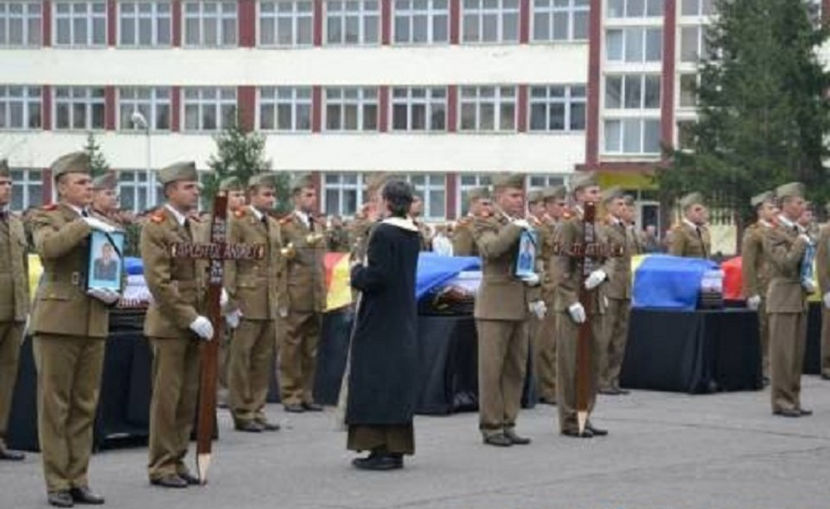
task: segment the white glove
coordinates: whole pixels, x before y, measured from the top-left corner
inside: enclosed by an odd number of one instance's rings
[[[544,319],[547,312],[547,308],[545,303],[541,300],[537,300],[529,303],[529,311],[532,313],[540,320]]]
[[[231,329],[235,329],[239,326],[240,320],[243,315],[241,310],[237,309],[225,315],[226,322]]]
[[[229,297],[227,292],[223,287],[220,296],[220,308],[225,308],[229,301]]]
[[[539,278],[538,274],[534,273],[522,278],[522,279],[527,285],[533,287],[537,286],[540,282],[540,278]]]
[[[580,324],[585,323],[587,318],[585,310],[581,303],[577,302],[569,307],[568,311],[572,319],[575,323]]]
[[[511,223],[523,229],[527,230],[531,229],[531,227],[529,223],[526,219],[514,219]]]
[[[120,294],[111,289],[97,288],[92,288],[87,291],[87,295],[97,299],[106,304],[111,305],[117,302],[120,298]]]
[[[214,334],[214,330],[210,320],[203,316],[198,316],[188,327],[202,339],[208,341],[212,340]]]
[[[89,216],[81,218],[92,228],[101,231],[105,233],[112,233],[116,231],[116,228],[97,218]]]
[[[830,309],[830,291],[823,296],[823,301],[826,308]]]
[[[809,245],[813,244],[812,243],[812,240],[807,234],[801,233],[798,238],[803,240]]]
[[[810,280],[802,280],[802,286],[807,293],[810,294],[814,293],[816,291],[816,287],[814,282]]]
[[[607,279],[607,274],[603,270],[599,269],[594,271],[593,271],[585,281],[584,286],[586,290],[592,290],[599,286],[603,282]]]
[[[747,302],[747,307],[752,310],[757,310],[759,307],[761,300],[761,299],[760,295],[755,295],[747,299],[746,304]]]

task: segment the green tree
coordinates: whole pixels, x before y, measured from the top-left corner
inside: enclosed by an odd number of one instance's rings
[[[828,134],[830,105],[825,93],[830,83],[830,77],[818,59],[816,50],[827,38],[828,32],[815,24],[815,11],[806,0],[720,0],[716,3],[719,15],[714,19],[706,37],[712,58],[705,58],[700,64],[700,84],[697,88],[699,120],[691,129],[692,141],[690,151],[668,150],[670,165],[664,169],[658,169],[657,176],[665,202],[669,202],[684,192],[696,189],[707,194],[714,205],[734,210],[740,225],[753,216],[749,201],[751,196],[791,180],[799,180],[807,184],[812,199],[821,199],[827,196],[826,171],[822,162],[828,153],[823,138]]]
[[[90,157],[92,176],[95,177],[106,173],[110,170],[110,166],[102,152],[100,145],[97,141],[94,134],[90,132],[87,136],[86,144],[83,148],[84,152]]]

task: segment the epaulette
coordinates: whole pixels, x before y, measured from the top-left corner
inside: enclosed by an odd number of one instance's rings
[[[565,211],[562,216],[563,221],[564,220],[568,220],[572,218],[573,216],[570,212],[566,211]]]
[[[157,224],[161,223],[164,221],[165,217],[162,211],[160,210],[150,215],[150,221]]]
[[[244,208],[238,208],[233,211],[234,218],[235,217],[240,219],[245,217],[246,213]]]
[[[42,210],[47,211],[52,211],[57,210],[58,206],[58,204],[56,203],[49,203],[51,204],[44,205],[42,208]]]
[[[280,225],[285,225],[291,222],[292,218],[292,217],[290,214],[279,219],[279,221],[278,221]]]

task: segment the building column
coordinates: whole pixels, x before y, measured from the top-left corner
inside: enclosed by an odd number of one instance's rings
[[[177,86],[171,86],[171,124],[170,128],[171,132],[179,132],[181,129],[181,87]]]
[[[530,24],[530,0],[520,0],[519,23],[519,44],[526,44],[529,42]]]
[[[105,116],[105,130],[116,130],[116,97],[115,99],[116,92],[114,86],[104,86]],[[152,119],[148,119],[149,122]]]
[[[172,0],[171,9],[172,39],[172,47],[178,47],[182,46],[182,5],[181,0]]]
[[[41,121],[43,130],[52,130],[52,95],[51,86],[47,85],[43,85],[41,88],[41,99],[42,103],[41,108],[41,114],[42,116]]]
[[[382,45],[391,45],[392,13],[392,0],[381,0],[380,4],[381,14],[381,41]]]
[[[524,84],[518,86],[517,115],[517,131],[522,133],[528,131],[528,85]]]
[[[457,130],[458,97],[458,85],[448,85],[447,100],[447,132],[456,132]]]
[[[238,0],[239,46],[242,47],[252,48],[256,46],[256,4],[255,0]]]
[[[322,46],[323,36],[323,0],[313,0],[313,44],[318,47]]]
[[[322,100],[322,86],[312,86],[312,133],[320,133],[322,129],[322,111],[323,107]]]
[[[111,47],[117,46],[117,4],[116,0],[107,0],[107,10],[106,14],[107,22],[107,45]]]
[[[662,72],[661,81],[661,141],[664,146],[674,147],[674,124],[675,72],[676,57],[675,53],[676,39],[676,25],[677,17],[676,12],[677,0],[665,0],[664,7]]]
[[[52,203],[53,187],[53,181],[52,172],[50,168],[44,168],[42,172],[42,201],[43,205],[47,205]]]
[[[239,127],[246,132],[250,132],[255,129],[256,107],[256,88],[253,86],[237,86],[238,108],[238,117]]]
[[[460,43],[460,12],[461,0],[449,0],[450,14],[450,23],[449,32],[450,44],[456,45]]]
[[[388,86],[378,86],[378,106],[379,110],[378,127],[379,132],[386,132],[390,130],[389,113],[389,108],[390,92]]]
[[[598,168],[599,158],[599,114],[600,71],[602,20],[602,0],[590,0],[589,27],[589,54],[587,96],[586,133],[586,169],[590,170]]]
[[[448,172],[446,175],[445,187],[446,193],[446,217],[448,220],[452,220],[456,218],[457,201],[457,194],[458,174],[454,172]]]

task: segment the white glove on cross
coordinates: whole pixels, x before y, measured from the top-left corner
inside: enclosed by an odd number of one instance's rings
[[[808,294],[812,294],[816,291],[816,287],[814,282],[810,280],[802,280],[802,286]]]
[[[540,320],[544,319],[547,312],[547,308],[545,303],[541,300],[537,300],[529,303],[529,311],[532,313]]]
[[[116,231],[116,228],[97,218],[89,216],[81,218],[92,228],[101,231],[105,233],[112,233]]]
[[[531,227],[529,223],[526,219],[514,219],[511,223],[523,229],[529,230]]]
[[[534,273],[528,276],[527,276],[522,279],[527,285],[533,287],[537,286],[540,282],[540,278],[539,278],[538,274]]]
[[[581,303],[577,302],[577,303],[571,305],[568,309],[569,314],[572,319],[575,323],[580,324],[584,323],[587,319],[586,313],[584,308]]]
[[[92,288],[87,291],[87,295],[97,299],[106,304],[111,305],[117,302],[120,298],[120,294],[111,289],[99,288]]]
[[[603,282],[607,279],[607,275],[604,270],[599,269],[592,272],[585,281],[584,286],[586,290],[592,290],[599,286]]]
[[[239,326],[240,320],[243,315],[241,310],[237,309],[225,315],[226,322],[231,329],[235,329]]]
[[[199,336],[201,340],[209,341],[213,339],[214,330],[210,320],[203,316],[198,316],[189,326],[190,329]]]
[[[747,299],[746,304],[747,302],[747,307],[752,310],[756,310],[758,309],[761,302],[761,298],[760,295],[755,295]]]

